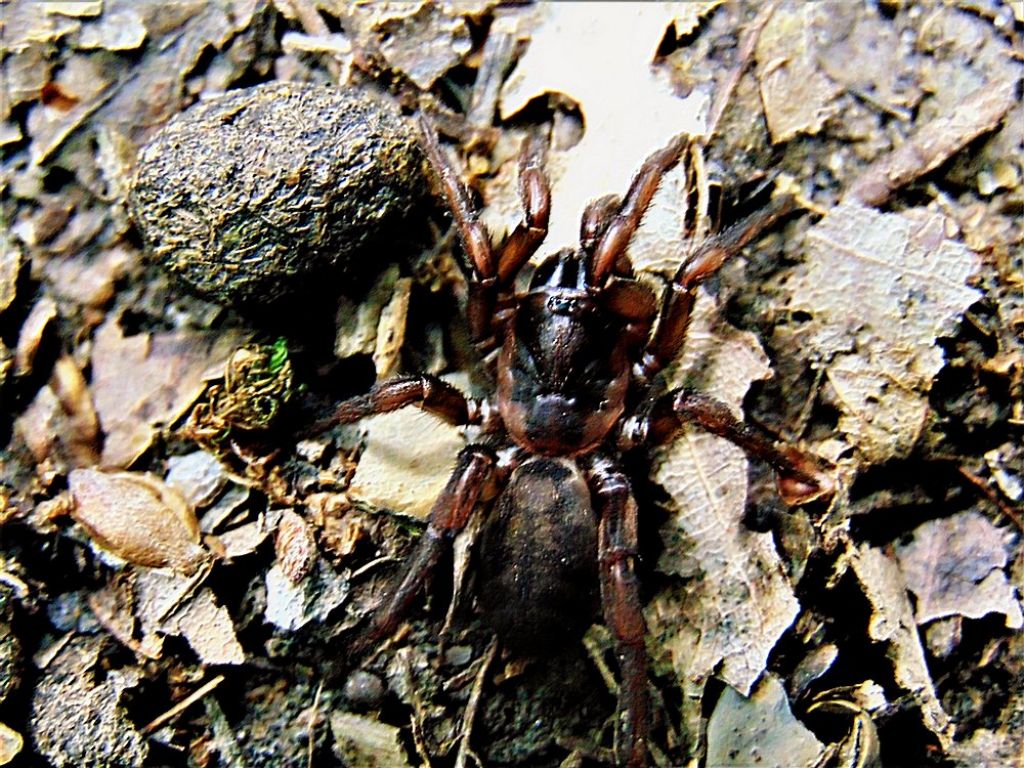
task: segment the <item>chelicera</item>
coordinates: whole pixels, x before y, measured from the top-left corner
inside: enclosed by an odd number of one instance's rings
[[[433,506],[424,536],[372,620],[349,649],[354,656],[393,633],[410,610],[429,574],[476,507],[493,499],[480,537],[479,575],[486,584],[480,599],[498,636],[521,648],[576,629],[566,625],[597,581],[604,620],[613,637],[621,680],[615,738],[617,763],[633,767],[645,764],[650,712],[643,620],[636,573],[638,511],[630,481],[620,466],[623,455],[668,443],[689,423],[729,439],[776,470],[783,499],[793,504],[831,493],[830,474],[822,461],[776,441],[736,419],[722,403],[687,389],[667,391],[658,374],[683,350],[697,287],[731,257],[793,207],[785,198],[701,244],[681,265],[659,303],[653,291],[635,278],[625,252],[664,174],[678,162],[688,143],[680,137],[644,161],[624,198],[605,197],[591,204],[583,215],[579,246],[550,255],[538,265],[525,291],[516,291],[516,278],[546,236],[551,197],[536,142],[528,142],[520,160],[520,193],[525,217],[499,248],[493,248],[474,204],[425,117],[420,116],[423,143],[460,233],[468,288],[467,313],[471,339],[484,357],[496,384],[494,396],[476,400],[431,375],[404,376],[379,383],[366,394],[341,403],[330,421],[343,424],[414,404],[454,425],[474,426],[475,438],[461,451],[447,485]]]

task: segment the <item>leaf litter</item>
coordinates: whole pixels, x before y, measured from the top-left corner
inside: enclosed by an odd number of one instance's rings
[[[597,194],[623,190],[636,163],[682,129],[701,137],[711,92],[704,61],[719,65],[745,19],[730,3],[609,7],[600,14],[565,4],[532,9],[416,3],[345,6],[296,0],[211,7],[185,3],[167,17],[114,1],[49,5],[42,16],[15,2],[8,23],[3,140],[12,160],[11,234],[0,259],[0,387],[16,426],[12,452],[0,453],[0,521],[16,521],[3,566],[32,586],[18,600],[46,604],[47,556],[26,549],[26,537],[56,536],[80,551],[61,567],[80,574],[88,540],[56,515],[70,496],[94,537],[129,555],[129,566],[98,558],[132,599],[91,602],[109,636],[174,676],[195,678],[205,664],[239,665],[266,653],[243,629],[278,625],[266,647],[297,642],[332,648],[331,617],[349,627],[372,606],[378,566],[401,551],[404,523],[363,508],[426,512],[463,438],[455,430],[421,442],[419,476],[399,462],[374,481],[387,493],[401,482],[416,486],[415,498],[353,493],[389,458],[383,446],[427,429],[405,413],[386,434],[332,434],[281,471],[262,434],[234,436],[203,453],[173,430],[215,372],[254,332],[216,307],[178,296],[144,267],[110,192],[119,189],[112,142],[131,150],[188,102],[254,78],[325,82],[376,70],[396,77],[400,99],[419,88],[474,107],[471,125],[448,135],[474,136],[470,160],[496,232],[519,215],[512,159],[539,103],[554,115],[552,244],[575,242],[579,208]],[[1013,301],[998,282],[1019,276],[1008,213],[1019,208],[1021,177],[1009,120],[988,144],[973,144],[1011,109],[1020,67],[1007,53],[1007,15],[951,6],[842,8],[843,23],[830,30],[819,8],[782,3],[760,35],[754,65],[734,97],[791,173],[796,158],[805,199],[840,200],[817,225],[791,224],[800,251],[762,289],[783,324],[770,336],[809,357],[825,385],[800,407],[817,428],[806,446],[840,461],[847,480],[932,448],[950,366],[976,365],[977,354],[952,345],[970,335],[980,298],[1006,314],[986,376],[1013,378]],[[967,764],[1009,752],[1004,724],[963,717],[948,701],[949,684],[929,671],[934,638],[946,631],[944,663],[968,666],[969,640],[956,629],[983,612],[1019,628],[1020,545],[980,507],[909,526],[889,550],[864,540],[849,510],[861,502],[848,482],[827,516],[823,551],[817,521],[787,524],[774,537],[745,527],[750,505],[762,502],[744,456],[720,440],[693,432],[660,456],[654,479],[671,493],[648,613],[660,685],[683,691],[683,744],[667,736],[673,755],[743,755],[751,732],[720,727],[725,715],[768,719],[757,746],[803,740],[808,725],[822,740],[808,697],[824,702],[911,762],[933,748],[893,736],[893,704],[864,705],[856,696],[820,689],[827,676],[847,677],[852,689],[880,681],[907,698],[948,756]],[[306,765],[312,757],[354,748],[366,764],[408,765],[407,743],[428,755],[450,748],[467,690],[426,669],[432,634],[416,624],[406,639],[406,673],[390,678],[413,713],[412,724],[349,712],[324,688],[330,729],[313,724],[301,746],[259,739],[276,728],[280,714],[226,716],[215,698],[311,705],[301,663],[293,693],[275,700],[270,673],[234,677],[204,699],[205,716],[161,728],[159,738],[235,761],[271,748],[280,765]],[[671,379],[724,399],[739,416],[772,370],[756,338],[721,321],[737,295],[731,266],[700,298],[688,356]],[[335,365],[369,356],[377,374],[421,368],[421,286],[400,269],[367,305],[354,301],[338,310]],[[668,178],[630,256],[653,272],[671,269],[686,247],[687,174]],[[976,486],[1015,504],[1014,426],[1022,404],[1011,383],[1010,417],[980,449],[948,438],[944,445],[981,473]],[[856,633],[831,638],[808,630],[827,610],[846,568],[871,611],[859,633],[886,652],[886,663],[857,670]],[[61,753],[38,736],[59,721],[42,714],[31,725],[0,701],[0,718],[55,764],[90,764],[87,739]],[[137,706],[123,695],[154,667],[128,667],[130,684],[106,688],[103,721],[125,742],[124,764],[145,760],[120,710]],[[77,668],[76,697],[88,695],[103,640],[55,642],[50,670]],[[514,673],[502,684],[483,678],[485,712],[518,695],[530,717],[548,700]],[[789,687],[787,651],[798,637],[808,652],[831,648],[803,688]],[[487,719],[462,742],[492,759],[546,732],[483,745],[477,735]],[[1013,636],[996,636],[985,668],[1013,674]],[[450,371],[465,355],[438,330],[431,370]],[[145,496],[139,531],[117,519],[121,492]],[[987,690],[989,711],[1012,712],[1021,693]],[[180,512],[178,497],[202,514],[203,550]],[[163,651],[163,637],[184,637],[200,662]],[[833,408],[843,441],[822,438],[821,408]],[[788,540],[801,530],[811,565],[796,567]],[[826,746],[833,759],[858,748],[850,734]],[[53,679],[48,669],[37,683],[22,683],[25,696],[36,695]],[[728,684],[716,700],[703,701],[711,676]],[[213,456],[245,465],[244,477],[217,468]],[[248,596],[240,603],[223,582],[238,577]],[[561,739],[568,720],[551,715],[548,732]],[[871,44],[880,46],[871,62],[849,66]],[[462,91],[466,71],[487,81]],[[954,742],[953,722],[974,732]],[[112,488],[84,492],[81,479]],[[806,765],[822,744],[809,740]],[[507,124],[493,129],[493,108]]]

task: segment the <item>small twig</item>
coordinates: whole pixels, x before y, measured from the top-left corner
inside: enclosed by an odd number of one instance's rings
[[[979,88],[962,100],[952,114],[938,117],[923,125],[901,146],[872,163],[848,188],[843,200],[858,202],[865,205],[878,206],[886,202],[895,191],[937,167],[975,138],[995,128],[1010,109],[1017,103],[1016,82],[996,82]]]
[[[195,574],[161,613],[156,618],[157,623],[163,623],[175,613],[194,595],[196,591],[208,577],[212,571],[214,563],[211,559],[203,567],[200,571]]]
[[[207,695],[223,682],[225,678],[223,675],[218,675],[184,699],[150,722],[141,731],[147,734],[154,732],[173,719],[190,706]]]
[[[114,621],[114,617],[106,611],[98,598],[96,594],[90,594],[86,600],[95,618],[103,629],[122,644],[138,655],[155,660],[159,658],[159,654],[155,654],[146,650],[143,644],[124,632]]]
[[[1000,511],[1004,515],[1021,530],[1024,531],[1024,518],[1008,504],[1000,498],[992,488],[982,479],[963,466],[958,466],[958,472]]]
[[[491,642],[481,661],[480,667],[473,684],[462,721],[459,744],[459,748],[454,768],[465,768],[467,756],[471,756],[477,764],[481,766],[481,762],[469,746],[474,720],[478,710],[486,675],[496,656],[499,644],[496,636]]]
[[[321,680],[318,685],[314,698],[309,718],[308,731],[308,741],[307,764],[308,768],[313,768],[314,762],[315,733],[320,700],[323,688],[323,681]]]
[[[764,5],[744,33],[739,45],[738,60],[737,64],[733,67],[723,85],[718,91],[710,108],[705,137],[710,138],[716,130],[719,122],[726,109],[734,91],[753,58],[754,51],[761,32],[779,5],[778,0],[773,0]]]

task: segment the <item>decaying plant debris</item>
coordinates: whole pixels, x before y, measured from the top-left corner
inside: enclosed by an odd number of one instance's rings
[[[326,299],[259,318],[191,295],[153,263],[126,205],[140,150],[190,105],[275,92],[328,94],[350,84],[375,91],[395,115],[428,109],[451,151],[462,153],[495,234],[519,220],[515,161],[524,136],[549,131],[554,207],[546,252],[574,241],[584,203],[625,189],[638,162],[682,130],[694,137],[686,165],[666,178],[630,256],[654,283],[673,271],[704,232],[763,202],[772,183],[796,193],[803,207],[724,270],[700,297],[686,358],[668,376],[721,398],[737,414],[834,462],[841,488],[832,503],[783,514],[769,475],[724,441],[695,433],[654,457],[642,499],[643,575],[658,714],[650,751],[655,765],[1011,765],[1024,761],[1024,452],[1024,103],[1024,14],[1020,2],[555,4],[247,0],[156,4],[111,0],[61,4],[15,0],[0,6],[4,50],[0,134],[4,155],[0,292],[0,765],[587,766],[609,763],[614,674],[608,634],[595,625],[580,645],[524,660],[492,646],[471,605],[473,525],[415,618],[356,668],[346,667],[345,638],[369,613],[414,539],[464,437],[412,409],[351,429],[309,429],[338,401],[397,371],[431,371],[470,391],[482,384],[458,310],[464,295],[446,219],[417,180],[394,205],[425,225],[389,225],[411,259],[380,258],[361,285],[324,285]],[[152,144],[147,163],[184,162]],[[733,78],[746,39],[752,66]],[[406,132],[394,142],[419,155]]]

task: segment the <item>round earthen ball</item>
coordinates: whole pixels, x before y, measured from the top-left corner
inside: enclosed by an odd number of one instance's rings
[[[391,256],[388,243],[427,193],[424,158],[414,128],[390,99],[367,90],[294,83],[272,83],[231,92],[201,103],[174,118],[142,149],[129,191],[129,208],[156,260],[201,295],[228,306],[263,306],[321,291],[336,283],[339,293],[347,276],[377,271]]]

